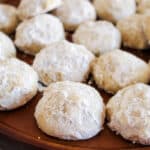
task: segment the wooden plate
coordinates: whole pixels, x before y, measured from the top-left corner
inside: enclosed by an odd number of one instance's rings
[[[32,99],[33,100],[23,107],[13,111],[7,112],[0,112],[0,131],[1,133],[9,136],[15,139],[44,149],[53,149],[78,150],[89,150],[94,149],[92,150],[108,149],[112,150],[113,149],[117,150],[118,149],[146,149],[150,149],[150,147],[145,147],[141,145],[137,144],[132,144],[132,143],[125,140],[120,136],[115,135],[115,133],[109,130],[106,124],[108,123],[105,123],[105,127],[103,131],[95,137],[89,140],[81,141],[67,141],[59,140],[55,138],[47,136],[38,129],[33,116],[35,106],[42,95],[42,93],[39,93]],[[137,55],[147,61],[150,59],[150,51],[146,50],[147,51],[129,51]],[[20,52],[18,52],[18,57],[23,60],[30,64],[32,64],[33,57],[24,54]],[[104,97],[105,101],[106,103],[111,96],[111,95],[106,94],[104,91],[100,91],[101,95]],[[7,0],[7,3],[10,3],[16,5],[18,4],[18,0]]]

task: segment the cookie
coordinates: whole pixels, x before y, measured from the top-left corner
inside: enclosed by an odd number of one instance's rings
[[[21,20],[29,19],[29,18],[42,14],[57,8],[62,4],[62,0],[31,0],[33,1],[29,0],[21,0],[21,1],[18,7],[18,15]]]
[[[80,25],[75,32],[73,36],[73,41],[76,43],[84,45],[91,51],[95,54],[99,55],[117,48],[120,48],[121,42],[121,35],[119,31],[112,23],[105,21],[98,21],[94,22],[90,21],[92,22],[87,22],[83,24]]]
[[[114,50],[114,51],[104,54],[98,58],[97,59],[93,64],[92,73],[94,77],[94,79],[98,87],[105,90],[106,91],[111,93],[115,93],[119,90],[129,85],[140,82],[144,83],[148,83],[150,80],[150,69],[147,63],[133,55],[127,52],[119,50]]]
[[[124,138],[133,142],[134,143],[138,143],[146,145],[150,145],[150,132],[149,134],[150,128],[150,123],[149,119],[150,113],[150,86],[141,83],[137,83],[139,84],[132,85],[121,90],[114,96],[110,99],[106,107],[107,109],[107,116],[109,121],[108,124],[111,130],[116,131],[116,133],[121,135]]]
[[[122,0],[94,0],[94,2],[93,2],[99,16],[101,18],[105,20],[111,21],[111,22],[115,23],[120,20],[132,15],[136,13],[136,4],[135,0],[124,0],[126,1]]]
[[[7,33],[5,34],[10,34],[15,31],[16,27],[17,27],[18,23],[17,11],[15,7],[11,5],[4,4],[0,4],[0,31]]]
[[[37,72],[39,75],[40,81],[46,85],[48,85],[53,82],[60,81],[69,80],[74,81],[81,82],[86,80],[89,74],[91,68],[91,64],[94,59],[94,55],[83,46],[76,44],[71,43],[64,40],[62,41],[56,42],[51,44],[47,47],[41,50],[41,52],[37,54],[33,63],[33,67]]]
[[[43,97],[39,101],[36,107],[34,115],[38,126],[42,131],[48,135],[56,137],[60,139],[71,140],[82,140],[91,138],[97,134],[103,129],[103,125],[105,116],[105,108],[102,97],[99,94],[95,89],[87,85],[75,82],[67,81],[63,81],[65,82],[59,82],[50,84],[50,85],[46,90]]]
[[[59,19],[54,16],[47,14],[43,14],[38,16],[37,16],[28,20],[23,21],[17,28],[16,32],[15,41],[16,46],[22,51],[29,54],[34,55],[40,51],[41,49],[50,44],[57,41],[63,40],[65,35],[64,34],[64,29],[62,24]]]
[[[55,15],[56,13],[56,17],[57,15],[63,23],[66,30],[69,31],[74,31],[79,25],[83,23],[91,20],[95,20],[96,18],[96,12],[93,5],[88,1],[86,0],[63,0],[63,4],[57,9],[56,10]]]
[[[0,102],[0,111],[9,110],[11,110],[19,107],[22,106],[32,99],[36,94],[37,90],[38,82],[38,78],[37,74],[30,66],[23,62],[15,58],[11,58],[11,59],[0,60]]]
[[[136,14],[136,15],[131,16],[121,20],[117,23],[117,26],[120,31],[122,35],[123,45],[126,47],[132,48],[136,49],[141,50],[148,48],[150,43],[147,42],[150,40],[150,36],[149,25],[150,16],[148,16]]]
[[[16,57],[16,49],[14,45],[12,40],[5,34],[2,32],[0,32],[0,59],[5,58]]]

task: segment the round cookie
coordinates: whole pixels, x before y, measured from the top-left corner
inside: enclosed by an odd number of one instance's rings
[[[85,45],[89,50],[96,54],[101,54],[112,50],[118,48],[120,48],[121,42],[121,36],[119,31],[112,23],[105,21],[98,21],[94,22],[90,21],[92,22],[87,22],[83,24],[80,25],[76,31],[73,36],[73,41],[76,43]]]
[[[0,32],[0,59],[3,58],[17,57],[16,56],[16,49],[12,41],[7,35],[2,32]]]
[[[39,128],[48,135],[67,140],[81,140],[88,139],[94,136],[100,132],[103,128],[103,126],[105,115],[105,108],[102,97],[99,94],[95,89],[87,85],[75,82],[67,81],[63,81],[65,82],[58,82],[50,84],[50,85],[46,90],[43,97],[42,98],[38,103],[34,114],[36,120]]]
[[[22,106],[32,99],[32,97],[36,95],[38,83],[38,78],[37,74],[30,66],[23,62],[17,59],[13,58],[10,59],[0,60],[0,102],[0,111],[9,110],[11,110],[19,107]]]
[[[149,25],[150,16],[148,16],[136,14],[136,15],[131,16],[119,21],[117,24],[117,26],[120,31],[122,35],[123,43],[123,45],[127,47],[141,50],[144,49],[148,48],[148,40],[150,36]]]
[[[34,55],[40,51],[41,49],[50,44],[57,41],[64,39],[64,31],[63,26],[59,19],[54,16],[47,14],[43,14],[38,16],[37,16],[28,20],[23,21],[17,28],[16,33],[15,39],[15,43],[18,48],[26,53]]]
[[[150,16],[150,1],[148,0],[140,0],[138,4],[138,8],[137,9],[139,13],[145,14],[149,14]]]
[[[149,118],[150,114],[150,86],[141,83],[137,83],[139,84],[132,85],[121,90],[113,97],[110,99],[107,105],[107,116],[109,121],[108,125],[112,130],[117,132],[117,134],[119,134],[124,138],[133,142],[134,143],[140,143],[146,145],[150,145],[150,122]]]
[[[21,0],[21,1],[18,7],[18,15],[21,20],[28,19],[35,16],[40,14],[45,13],[59,7],[62,3],[62,0],[31,0],[33,1],[29,0]]]
[[[120,20],[132,15],[136,13],[136,4],[135,0],[94,0],[94,2],[93,2],[99,16],[101,18],[112,22],[115,23]]]
[[[0,4],[0,31],[7,33],[5,34],[10,34],[15,31],[16,27],[17,27],[18,23],[17,11],[15,7],[11,5],[4,4]]]
[[[84,46],[71,43],[64,40],[62,41],[56,42],[41,50],[41,52],[37,54],[33,63],[33,67],[37,72],[39,75],[40,81],[46,85],[48,85],[53,82],[60,81],[68,80],[75,81],[79,82],[84,81],[87,79],[89,72],[91,68],[91,64],[94,59],[94,57],[92,53],[87,50]]]
[[[138,82],[148,83],[150,80],[150,70],[148,64],[146,63],[142,60],[131,54],[130,53],[119,50],[114,50],[114,51],[107,53],[99,57],[93,64],[92,73],[94,77],[94,79],[99,88],[101,88],[107,91],[107,92],[114,93],[123,88],[129,85],[131,85]]]
[[[60,19],[63,23],[66,30],[70,31],[74,31],[80,24],[86,22],[86,21],[95,20],[96,18],[96,12],[93,5],[88,1],[86,0],[63,0],[63,4],[57,9],[56,8],[56,13],[55,13]]]

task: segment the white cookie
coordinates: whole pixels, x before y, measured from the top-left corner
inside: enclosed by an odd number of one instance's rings
[[[21,0],[21,1],[18,8],[18,15],[21,20],[27,19],[43,13],[45,13],[59,7],[62,3],[62,0]]]
[[[4,4],[0,4],[0,31],[2,31],[8,34],[9,34],[15,31],[16,27],[17,27],[18,23],[17,11],[16,8],[10,5]]]
[[[147,63],[133,55],[127,52],[119,50],[114,50],[114,51],[107,53],[99,57],[93,64],[93,70],[92,70],[94,78],[98,87],[103,89],[107,91],[107,92],[114,93],[123,88],[129,85],[139,82],[148,83],[150,80],[150,69]]]
[[[38,78],[37,74],[30,66],[23,62],[17,59],[13,58],[10,59],[0,60],[0,102],[0,110],[11,110],[19,107],[25,104],[30,100],[34,97],[37,91]]]
[[[150,0],[140,0],[138,4],[138,8],[137,8],[139,13],[145,14],[149,14],[150,16]]]
[[[132,15],[136,13],[136,4],[135,0],[94,0],[94,2],[93,2],[98,14],[100,18],[111,21],[111,22],[116,23],[117,21]]]
[[[126,139],[130,140],[134,143],[139,143],[147,145],[150,145],[150,118],[149,120],[150,112],[150,86],[143,84],[139,83],[128,87],[121,90],[113,97],[110,100],[107,105],[107,113],[109,121],[108,125],[112,130],[117,132],[117,134],[121,134],[122,137]]]
[[[84,81],[87,79],[89,72],[91,68],[91,62],[93,61],[94,57],[92,53],[90,52],[83,46],[71,43],[64,40],[62,41],[53,43],[44,49],[42,49],[40,53],[37,54],[33,63],[33,67],[37,72],[39,75],[40,81],[46,85],[47,85],[53,82],[60,81],[68,80],[75,81],[79,82]]]
[[[121,42],[121,36],[119,31],[112,23],[105,21],[99,21],[95,22],[88,22],[81,25],[80,25],[76,31],[73,36],[73,41],[76,43],[85,45],[89,50],[96,54],[101,54],[112,50],[118,48],[120,48]]]
[[[7,35],[2,32],[0,32],[0,59],[3,58],[17,57],[16,56],[16,49],[12,41]]]
[[[66,30],[73,31],[82,23],[88,21],[97,19],[96,18],[96,12],[94,8],[90,2],[86,0],[63,0],[63,4],[57,9],[56,10],[56,14],[64,24]]]
[[[88,139],[94,136],[100,132],[103,128],[103,126],[105,115],[105,109],[102,97],[99,94],[95,89],[87,85],[79,83],[67,81],[63,81],[65,82],[59,82],[51,84],[50,85],[46,90],[43,97],[42,98],[37,104],[34,116],[35,116],[38,126],[42,131],[51,136],[53,136],[61,139],[70,140],[81,140]]]
[[[17,28],[16,32],[15,43],[18,48],[23,51],[30,54],[34,55],[40,51],[41,49],[50,44],[53,42],[55,42],[64,39],[64,31],[63,26],[59,19],[54,16],[46,14],[42,14],[42,15],[37,16],[28,20],[23,21]]]
[[[119,21],[117,24],[117,26],[120,31],[122,35],[123,45],[130,48],[138,49],[142,50],[143,49],[148,48],[148,38],[150,41],[150,35],[149,24],[150,16],[148,16],[136,14],[136,15],[131,16]]]

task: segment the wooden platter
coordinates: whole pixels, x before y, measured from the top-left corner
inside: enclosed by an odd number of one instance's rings
[[[113,132],[107,127],[107,122],[105,122],[105,126],[103,131],[95,137],[89,140],[81,141],[65,141],[50,137],[41,132],[38,128],[35,121],[34,117],[33,117],[35,106],[40,98],[42,97],[42,93],[38,93],[28,104],[23,107],[20,108],[13,111],[5,112],[0,112],[0,133],[7,135],[19,141],[21,141],[35,146],[43,149],[68,150],[99,150],[103,149],[110,150],[126,149],[149,150],[150,148],[150,147],[143,146],[138,144],[132,144],[132,143],[125,140],[120,136],[117,135]],[[150,50],[140,51],[136,51],[127,50],[136,55],[147,61],[150,59]],[[30,56],[24,54],[20,52],[18,52],[18,58],[19,58],[25,61],[30,64],[32,64],[33,58],[34,57]],[[111,95],[107,94],[103,91],[99,90],[104,99],[106,103],[111,96]],[[20,0],[6,0],[6,2],[12,4],[17,5],[19,1]]]

